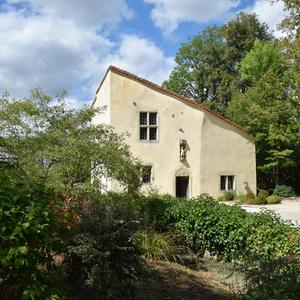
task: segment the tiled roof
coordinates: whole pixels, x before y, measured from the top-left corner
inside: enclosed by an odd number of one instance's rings
[[[110,66],[107,71],[102,82],[96,92],[97,94],[107,74],[110,70],[121,74],[138,81],[151,87],[165,93],[180,99],[201,109],[204,110],[220,119],[228,123],[237,128],[250,135],[253,135],[242,128],[242,127],[231,121],[222,116],[206,107],[190,99],[184,97],[178,94],[166,89],[151,82],[121,69],[114,67],[115,66]],[[96,97],[92,105],[93,106],[96,100]]]

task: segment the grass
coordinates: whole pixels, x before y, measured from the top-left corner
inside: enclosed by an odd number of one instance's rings
[[[197,261],[197,257],[189,248],[185,246],[181,243],[179,243],[175,233],[170,232],[160,233],[154,230],[149,229],[151,230],[143,231],[139,234],[142,236],[142,247],[145,252],[145,258],[155,260],[173,261],[176,262],[183,263],[185,257],[189,256],[192,260]]]

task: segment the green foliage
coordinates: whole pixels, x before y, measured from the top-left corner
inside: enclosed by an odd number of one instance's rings
[[[209,251],[213,254],[217,254],[220,259],[229,260],[235,257],[243,258],[246,250],[260,255],[281,257],[287,254],[300,254],[300,235],[299,228],[290,227],[291,223],[284,221],[272,211],[265,210],[262,212],[255,214],[248,213],[238,204],[231,206],[213,200],[210,196],[204,194],[189,200],[178,198],[168,197],[163,209],[159,211],[159,215],[153,218],[156,230],[169,231],[175,232],[179,237],[183,237],[183,242],[198,255],[203,255],[205,250]],[[149,203],[154,200],[148,199]],[[143,201],[147,202],[147,198]]]
[[[61,252],[61,238],[68,232],[65,224],[62,219],[57,218],[55,212],[49,208],[52,198],[50,194],[41,183],[32,183],[29,189],[22,180],[24,174],[6,173],[0,172],[0,257],[1,261],[0,268],[0,298],[5,299],[6,292],[14,288],[18,288],[18,299],[24,300],[29,299],[53,299],[62,295],[63,289],[57,284],[56,280],[61,280],[63,273],[55,266],[52,254]],[[58,200],[56,204],[58,208],[60,204]]]
[[[262,204],[266,204],[267,202],[266,198],[268,197],[269,193],[267,191],[263,190],[261,190],[260,192],[259,190],[258,196],[254,199],[254,203],[253,204],[261,205]]]
[[[168,81],[163,82],[164,87],[186,97],[194,100],[223,115],[231,100],[235,88],[244,92],[250,83],[246,80],[242,80],[237,72],[236,65],[246,54],[252,48],[256,38],[265,41],[271,40],[272,36],[268,31],[267,25],[259,22],[255,14],[252,15],[241,12],[226,24],[221,27],[216,26],[208,27],[199,34],[193,37],[189,37],[188,43],[182,44],[175,58],[177,65],[172,72]]]
[[[267,203],[266,198],[264,194],[259,193],[257,197],[254,199],[253,198],[253,203],[250,204],[261,205],[262,205]]]
[[[31,90],[31,97],[22,99],[10,99],[6,92],[0,99],[0,130],[3,141],[0,156],[10,156],[11,166],[16,170],[22,170],[26,172],[26,179],[28,184],[38,179],[43,181],[47,186],[63,193],[71,191],[74,196],[92,192],[96,188],[105,188],[99,178],[115,179],[122,185],[130,190],[136,190],[140,185],[138,165],[139,161],[133,157],[128,147],[124,142],[125,135],[121,136],[114,133],[111,127],[105,124],[93,125],[92,120],[98,115],[104,112],[104,108],[97,108],[86,106],[80,109],[72,109],[64,99],[65,93],[57,95],[57,104],[52,105],[52,98],[42,93],[41,88]],[[91,185],[91,173],[95,179]]]
[[[69,277],[73,278],[81,274],[85,278],[85,283],[88,287],[98,289],[100,294],[110,296],[111,294],[120,293],[121,297],[134,296],[134,287],[136,282],[144,272],[145,263],[141,256],[143,254],[138,237],[137,232],[140,228],[140,223],[136,216],[132,214],[132,210],[130,206],[120,208],[114,202],[104,205],[102,201],[95,201],[88,205],[84,202],[78,204],[76,211],[80,217],[80,221],[78,231],[73,234],[66,242],[68,256],[66,260],[69,272]]]
[[[232,190],[228,190],[230,191],[225,191],[224,193],[224,197],[226,201],[229,201],[235,199],[236,195],[236,192]]]
[[[184,257],[188,255],[188,256],[192,257],[196,260],[195,256],[189,248],[185,246],[180,242],[175,234],[171,232],[159,233],[152,229],[151,230],[143,231],[141,232],[142,238],[142,247],[145,252],[144,256],[151,259],[155,260],[159,260],[174,261],[179,263],[183,262]]]
[[[167,223],[165,222],[165,218],[166,210],[172,207],[175,198],[168,194],[158,195],[160,194],[155,194],[147,197],[145,196],[140,198],[136,203],[136,207],[138,207],[141,214],[149,226],[154,226],[154,228],[162,229],[163,231],[167,231]],[[180,200],[177,201],[180,202]]]
[[[246,195],[239,195],[238,198],[241,203],[244,203],[246,200]]]
[[[238,294],[236,299],[253,299],[265,300],[274,299],[279,300],[284,299],[295,300],[300,298],[300,264],[299,257],[287,256],[274,259],[267,259],[267,257],[250,254],[248,258],[237,264],[235,270],[245,273],[246,288],[246,292],[242,292]]]
[[[274,190],[273,193],[275,195],[277,195],[281,197],[291,197],[295,196],[295,193],[292,187],[291,186],[281,185],[277,185]]]
[[[259,192],[259,194],[261,194],[265,196],[267,198],[269,196],[269,192],[265,190],[261,189]]]
[[[247,192],[245,198],[246,200],[251,199],[255,199],[255,195],[251,192]]]
[[[300,76],[293,69],[292,61],[288,55],[286,49],[281,46],[278,42],[264,42],[256,40],[253,48],[238,65],[239,73],[242,79],[252,82],[245,92],[235,91],[231,102],[227,110],[227,116],[232,120],[250,132],[255,135],[255,140],[257,155],[258,178],[262,178],[262,184],[268,183],[270,188],[273,181],[278,186],[283,177],[293,181],[295,187],[298,186],[299,166],[298,162],[300,157],[299,146],[300,114],[299,89],[298,83]],[[264,174],[273,174],[268,176]]]
[[[276,195],[270,195],[272,196],[268,196],[266,199],[267,203],[272,204],[280,203],[281,201],[281,197]]]
[[[217,199],[217,201],[221,202],[225,201],[225,197],[223,196],[219,196]]]

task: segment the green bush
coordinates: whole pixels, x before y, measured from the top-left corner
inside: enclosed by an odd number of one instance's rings
[[[5,299],[6,292],[18,287],[18,299],[24,300],[29,299],[55,299],[63,294],[63,289],[57,284],[56,280],[60,280],[63,274],[56,266],[51,255],[53,252],[60,253],[61,249],[61,241],[58,233],[62,236],[67,233],[66,224],[56,216],[55,211],[49,209],[52,198],[43,185],[37,183],[32,185],[30,188],[24,185],[22,179],[25,175],[20,172],[18,174],[10,173],[0,173],[0,257],[1,261],[0,268],[0,299]],[[56,201],[57,206],[61,205]]]
[[[266,198],[264,195],[258,195],[255,200],[255,204],[258,205],[262,205],[267,203]]]
[[[143,254],[138,237],[137,232],[140,228],[140,223],[136,216],[132,214],[133,208],[129,205],[120,208],[115,202],[105,205],[99,201],[94,201],[89,206],[78,204],[76,211],[80,217],[80,221],[78,231],[73,234],[66,242],[68,253],[66,261],[69,272],[68,276],[72,279],[80,274],[84,276],[85,283],[88,287],[98,289],[100,294],[110,296],[108,295],[119,293],[121,297],[134,296],[134,291],[135,283],[140,277],[144,270],[145,263],[141,255]]]
[[[244,272],[246,285],[246,291],[238,294],[236,299],[258,299],[262,300],[277,299],[279,300],[284,299],[300,299],[300,261],[299,257],[287,256],[274,259],[267,259],[267,257],[249,254],[246,260],[240,261],[236,265],[235,271]]]
[[[266,198],[266,193],[262,191],[261,190],[258,194],[258,195],[255,200],[254,203],[258,205],[266,204],[267,203]]]
[[[269,195],[268,191],[262,189],[260,190],[258,195],[260,195],[260,194],[265,196],[266,199]]]
[[[235,191],[229,190],[230,191],[226,191],[224,194],[224,197],[226,201],[229,201],[234,199],[235,197]]]
[[[213,254],[217,254],[219,258],[230,261],[234,257],[239,257],[243,258],[246,250],[263,255],[270,256],[276,255],[281,256],[292,253],[296,253],[300,254],[300,229],[291,227],[289,222],[284,221],[272,211],[265,210],[256,214],[251,214],[242,209],[239,204],[229,206],[214,200],[209,196],[204,194],[189,200],[179,198],[170,198],[163,213],[155,223],[157,230],[167,230],[174,231],[179,236],[183,236],[185,245],[192,249],[197,255],[202,256],[206,249]]]
[[[217,201],[221,202],[225,201],[225,197],[223,196],[219,196],[217,199]]]
[[[281,201],[281,197],[276,195],[272,195],[266,198],[267,203],[271,204],[280,203]]]
[[[246,200],[246,195],[239,195],[238,198],[241,203],[244,203]]]
[[[255,199],[255,197],[254,193],[250,192],[247,192],[246,195],[245,199],[247,200],[250,199]]]
[[[282,186],[277,185],[274,190],[273,193],[275,195],[282,197],[291,197],[295,196],[295,193],[292,187],[291,186],[281,185]]]

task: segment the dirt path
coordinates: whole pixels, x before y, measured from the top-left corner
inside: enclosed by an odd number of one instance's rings
[[[136,300],[228,300],[232,298],[232,294],[229,285],[221,282],[210,276],[210,272],[208,272],[205,266],[201,269],[200,265],[194,270],[190,269],[174,263],[166,262],[155,262],[153,261],[148,264],[156,270],[151,277],[147,278],[144,283],[139,283],[136,288]],[[61,299],[62,300],[97,300],[108,299],[105,297],[98,296],[96,291],[89,291],[82,287],[82,283],[78,282],[72,285],[68,296]],[[115,295],[109,299],[119,300],[118,295]]]

